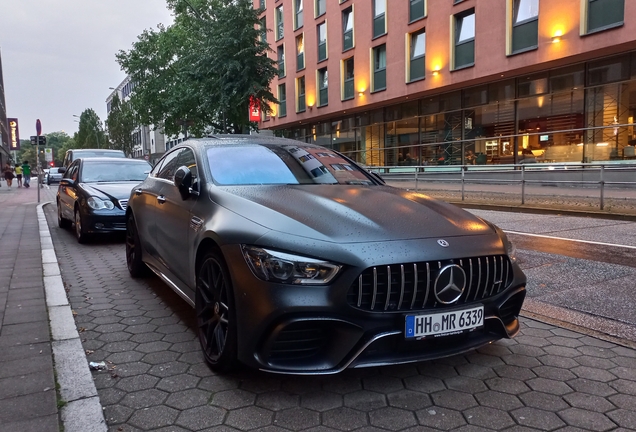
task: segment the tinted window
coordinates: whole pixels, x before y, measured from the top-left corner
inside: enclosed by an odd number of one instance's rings
[[[166,156],[161,163],[161,166],[156,176],[160,178],[166,179],[170,181],[174,181],[174,173],[178,167],[177,162],[177,157],[181,150],[176,150]]]
[[[198,180],[198,175],[196,159],[192,150],[187,148],[180,152],[177,164],[177,167],[185,166],[189,169],[192,174],[192,181],[194,185]]]
[[[224,185],[297,184],[374,184],[364,172],[358,167],[334,152],[323,148],[298,145],[290,145],[278,146],[253,144],[249,145],[214,146],[207,150],[207,155],[212,176],[217,184]]]
[[[82,169],[82,177],[81,181],[86,183],[95,182],[139,181],[143,181],[147,176],[150,171],[151,167],[148,163],[143,162],[135,163],[96,162],[85,160]]]

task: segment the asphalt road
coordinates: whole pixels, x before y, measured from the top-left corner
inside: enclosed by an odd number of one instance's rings
[[[63,278],[88,361],[107,361],[107,370],[92,372],[110,431],[224,431],[247,430],[284,431],[378,431],[393,430],[426,431],[450,430],[477,431],[576,430],[605,431],[636,429],[636,331],[634,282],[636,270],[630,260],[636,246],[636,223],[549,215],[473,211],[507,230],[518,248],[518,260],[528,276],[528,293],[520,335],[512,340],[503,340],[473,352],[444,359],[405,366],[349,370],[332,377],[288,377],[246,370],[223,376],[212,373],[203,361],[196,338],[192,309],[156,277],[133,281],[126,271],[123,238],[104,238],[87,245],[78,245],[71,232],[57,228],[54,205],[46,205],[45,210]]]

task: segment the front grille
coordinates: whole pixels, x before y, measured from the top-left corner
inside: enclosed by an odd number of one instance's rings
[[[441,270],[449,265],[458,265],[464,270],[466,277],[466,286],[460,298],[453,305],[468,303],[493,296],[503,291],[512,281],[513,276],[512,265],[506,255],[490,256],[441,261],[399,264],[373,267],[366,269],[349,288],[347,299],[349,305],[361,310],[377,312],[412,311],[446,306],[438,302],[433,291],[435,282]]]
[[[308,322],[298,322],[290,324],[278,334],[276,339],[273,344],[270,355],[270,361],[297,361],[310,358],[320,353],[326,344],[328,339],[324,326],[319,322],[310,321]]]
[[[118,200],[119,204],[120,208],[125,211],[127,208],[128,199],[123,199],[125,200]]]

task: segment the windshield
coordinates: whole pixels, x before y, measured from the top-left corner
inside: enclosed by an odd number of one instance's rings
[[[111,162],[96,162],[86,161],[82,167],[81,182],[89,183],[94,182],[107,182],[130,181],[144,181],[151,169],[151,165],[146,162],[133,163]]]
[[[212,176],[217,184],[225,185],[304,184],[359,184],[370,185],[374,184],[364,171],[336,153],[324,148],[299,145],[284,145],[252,144],[217,146],[211,147],[206,151]]]

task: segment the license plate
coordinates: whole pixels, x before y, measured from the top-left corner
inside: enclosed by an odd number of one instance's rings
[[[444,336],[461,333],[465,331],[474,329],[483,326],[484,313],[483,306],[480,306],[469,309],[460,310],[421,315],[406,315],[405,338],[419,338]]]

